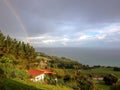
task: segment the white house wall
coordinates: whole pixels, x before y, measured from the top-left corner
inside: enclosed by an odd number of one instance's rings
[[[45,77],[45,74],[43,74],[36,76],[35,79],[36,83],[38,81],[43,81]]]

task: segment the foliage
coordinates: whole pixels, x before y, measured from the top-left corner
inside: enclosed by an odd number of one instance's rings
[[[111,90],[120,90],[120,81],[116,82],[118,83],[112,85],[111,88]]]
[[[104,81],[96,81],[95,84],[98,89],[99,87],[99,90],[110,90],[110,86],[105,84]]]
[[[0,77],[3,77],[4,76],[4,72],[2,68],[0,68]]]
[[[36,83],[28,81],[18,80],[14,80],[2,78],[0,78],[0,90],[71,90],[73,89],[63,86],[58,86],[50,85],[39,83],[36,82]]]
[[[92,80],[90,80],[88,76],[84,75],[81,75],[81,71],[76,71],[74,78],[74,79],[77,84],[77,88],[79,88],[81,90],[93,90],[95,88],[93,83]]]
[[[71,59],[63,57],[51,56],[44,54],[46,53],[38,52],[36,53],[34,48],[28,43],[25,43],[21,41],[17,41],[16,39],[12,39],[12,38],[8,36],[4,36],[0,31],[0,89],[3,90],[14,90],[12,89],[19,90],[62,90],[98,90],[92,80],[91,77],[97,75],[102,76],[112,73],[116,75],[118,77],[120,77],[120,72],[117,72],[113,71],[113,68],[107,68],[99,66],[89,67],[89,65],[83,65],[80,63]],[[44,83],[31,82],[29,79],[27,69],[32,68],[36,68],[40,69],[43,68],[43,65],[46,70],[48,68],[54,70],[52,71],[56,72],[55,76],[51,77],[49,75],[50,81],[50,83],[48,84],[44,82]],[[107,81],[109,79],[111,83],[114,83],[118,80],[112,74],[111,76],[107,76],[105,77],[105,81]],[[119,87],[119,85],[119,83],[112,85],[112,88]],[[57,83],[54,82],[54,78],[57,77]],[[117,69],[115,68],[114,68],[115,70]],[[117,85],[118,85],[118,86],[114,86]]]
[[[69,75],[65,75],[64,78],[64,82],[70,82],[71,76]]]
[[[0,90],[41,90],[33,86],[21,83],[13,80],[9,79],[0,78]]]
[[[41,52],[39,52],[38,51],[37,56],[38,61],[41,61],[41,58],[44,62],[44,60],[48,61],[48,65],[50,65],[47,67],[56,68],[60,68],[65,69],[63,68],[68,69],[81,69],[82,68],[82,64],[79,63],[79,62],[72,60],[68,58],[62,57],[61,58],[56,56],[49,56]],[[38,56],[39,56],[39,57],[38,58]]]
[[[0,74],[3,74],[1,75],[7,78],[13,78],[26,79],[28,77],[27,72],[23,69],[19,69],[21,68],[16,67],[13,61],[14,60],[12,60],[7,57],[4,56],[0,58]]]
[[[14,55],[15,59],[20,59],[18,60],[23,59],[25,59],[29,61],[30,61],[35,58],[36,53],[35,52],[34,48],[27,43],[26,45],[24,42],[18,41],[15,39],[13,39],[9,36],[4,36],[0,31],[0,56],[8,56],[9,58],[9,55]],[[3,60],[5,59],[3,58],[2,58]]]
[[[97,68],[85,70],[81,70],[81,74],[89,75],[96,76],[105,76],[109,74],[113,74],[118,78],[120,78],[120,72],[113,71],[113,70],[112,66],[111,68],[103,67],[99,67],[101,68]]]
[[[113,85],[112,84],[117,82],[118,80],[119,79],[115,76],[110,74],[106,76],[105,75],[104,80],[105,84],[109,85]]]
[[[120,67],[114,67],[113,70],[116,71],[120,71]]]
[[[3,63],[13,63],[13,60],[10,59],[4,56],[0,58],[0,62]]]

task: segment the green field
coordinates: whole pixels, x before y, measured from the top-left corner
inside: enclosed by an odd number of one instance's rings
[[[94,81],[97,88],[99,88],[101,90],[110,90],[110,86],[104,84],[104,81]]]
[[[100,68],[96,68],[91,70],[81,70],[81,73],[86,75],[87,73],[87,75],[100,76],[104,76],[110,74],[112,74],[116,76],[116,78],[117,76],[119,80],[120,78],[120,71],[113,71],[113,68],[109,68],[101,67]],[[105,85],[104,81],[101,81],[98,80],[94,81],[94,82],[96,86],[97,87],[101,90],[110,90],[110,86],[106,85]]]
[[[109,68],[102,67],[93,69],[85,70],[81,70],[81,73],[84,74],[90,75],[88,74],[95,75],[99,75],[97,76],[104,75],[113,74],[114,75],[120,79],[120,71],[113,71],[113,68]]]
[[[2,78],[0,78],[0,90],[70,90],[72,89],[62,86],[60,86],[50,85],[42,83],[36,83],[29,81],[15,80],[8,79]]]

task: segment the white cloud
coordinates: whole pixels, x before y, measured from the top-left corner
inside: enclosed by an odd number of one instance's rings
[[[104,30],[100,30],[98,35],[96,37],[101,40],[103,40],[107,42],[110,41],[114,42],[115,40],[115,42],[119,40],[120,39],[119,35],[120,37],[120,24],[112,24],[109,26],[102,29]]]
[[[120,42],[120,26],[119,26],[120,24],[112,24],[110,25],[109,25],[103,28],[92,30],[91,29],[89,30],[84,31],[80,32],[75,32],[71,34],[66,34],[59,36],[61,35],[56,35],[56,36],[52,34],[46,34],[34,37],[29,37],[28,40],[32,42],[31,43],[35,46],[35,45],[48,46],[73,46],[78,45],[78,46],[82,44],[82,45],[87,44],[94,42],[94,43],[96,42],[100,42],[98,41],[106,43],[115,42]]]
[[[53,45],[58,43],[63,45],[64,46],[68,45],[67,44],[68,41],[69,43],[69,39],[67,38],[65,37],[67,36],[61,36],[63,37],[59,36],[58,36],[44,35],[40,35],[42,36],[34,37],[28,37],[28,40],[32,42],[31,43],[35,45],[40,45],[38,44],[46,46],[47,45]]]
[[[50,39],[46,40],[40,41],[46,44],[52,43],[56,42],[56,40],[52,40],[51,38],[51,40]]]
[[[85,35],[81,36],[80,35],[79,40],[86,40],[91,36]]]
[[[46,37],[42,36],[39,36],[41,37],[28,37],[28,40],[33,40],[44,39]]]
[[[105,39],[106,35],[102,34],[101,34],[97,36],[97,39],[101,40]]]

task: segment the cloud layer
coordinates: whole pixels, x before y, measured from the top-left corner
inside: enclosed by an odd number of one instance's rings
[[[59,46],[60,48],[61,44],[63,46],[74,46],[78,47],[79,46],[83,46],[83,44],[86,48],[88,45],[88,47],[92,45],[95,46],[101,45],[102,46],[107,45],[109,44],[108,48],[112,43],[114,47],[115,43],[116,45],[116,42],[120,42],[120,24],[112,24],[110,25],[107,27],[107,26],[101,29],[89,30],[87,30],[80,32],[79,31],[77,32],[66,34],[65,32],[65,34],[61,36],[61,35],[54,36],[53,33],[45,34],[43,34],[39,36],[33,37],[29,37],[28,40],[31,41],[32,44],[39,46]]]
[[[119,11],[120,5],[120,0],[14,0],[8,1],[10,0],[4,0],[6,1],[10,4],[13,9],[19,16],[27,31],[27,38],[21,31],[20,33],[21,26],[19,25],[20,23],[16,18],[7,5],[4,1],[0,1],[0,10],[2,13],[0,16],[1,21],[0,22],[0,27],[4,29],[3,33],[9,34],[13,36],[18,38],[23,39],[23,37],[27,39],[31,42],[32,45],[39,47],[70,47],[100,47],[109,47],[107,46],[114,47],[119,47],[120,45],[120,9]],[[14,30],[17,29],[18,31]]]

